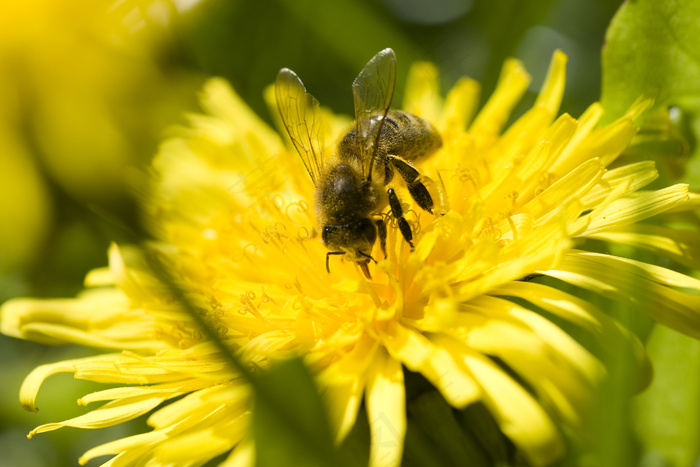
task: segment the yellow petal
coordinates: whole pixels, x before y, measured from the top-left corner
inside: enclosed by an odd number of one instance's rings
[[[379,352],[372,366],[368,378],[366,402],[371,436],[370,467],[391,467],[400,465],[403,451],[403,444],[406,431],[405,395],[402,367],[400,363],[390,357],[384,352]]]
[[[469,129],[471,133],[478,134],[493,135],[498,133],[505,124],[513,108],[525,91],[530,81],[530,77],[523,67],[521,62],[517,60],[511,59],[504,63],[499,82],[494,92],[477,116]]]
[[[550,168],[550,172],[559,178],[592,157],[590,153],[581,150],[581,145],[584,145],[590,133],[598,122],[603,113],[602,105],[595,103],[590,106],[578,120],[576,130],[566,146],[558,156]]]
[[[425,376],[443,395],[450,404],[456,407],[463,407],[477,399],[481,393],[468,370],[458,362],[460,349],[453,347],[449,348],[445,346],[437,347],[421,334],[395,323],[384,335],[384,341],[385,347],[391,356],[405,365],[412,371],[419,372]]]
[[[578,428],[581,423],[578,413],[590,401],[589,394],[604,373],[601,364],[581,346],[558,327],[539,315],[508,301],[491,297],[480,297],[467,304],[466,311],[488,317],[484,324],[468,326],[460,333],[459,328],[463,320],[456,320],[457,333],[461,334],[467,346],[484,354],[497,356],[530,385],[543,400],[556,408],[557,413],[571,426]]]
[[[95,364],[108,366],[112,365],[119,359],[124,358],[118,354],[111,354],[72,360],[68,360],[51,364],[42,365],[34,369],[25,379],[20,389],[20,402],[25,409],[35,412],[37,409],[35,403],[38,392],[41,385],[45,379],[52,375],[60,373],[70,373],[75,372],[75,365],[90,362]]]
[[[456,135],[460,132],[465,130],[476,110],[478,103],[478,98],[480,87],[476,81],[462,77],[448,93],[445,99],[443,114],[441,122],[439,126],[445,133]],[[444,139],[451,140],[448,137]]]
[[[79,462],[82,466],[91,460],[99,456],[121,454],[104,464],[112,467],[125,467],[135,465],[138,460],[149,452],[156,445],[166,439],[170,430],[159,430],[151,432],[135,435],[120,439],[98,446],[87,451],[80,457]]]
[[[666,257],[693,269],[700,269],[700,244],[697,237],[697,232],[690,230],[681,230],[659,226],[639,224],[616,227],[604,231],[586,235],[587,237],[647,250]]]
[[[255,465],[255,450],[254,443],[247,439],[245,439],[236,446],[226,460],[220,464],[220,467],[251,467]]]
[[[586,208],[591,208],[596,206],[609,196],[611,192],[620,186],[625,186],[625,193],[635,191],[645,186],[658,177],[658,173],[656,169],[653,161],[645,161],[623,166],[606,172],[602,177],[598,185],[594,187],[580,199]]]
[[[105,401],[158,394],[171,398],[211,386],[211,382],[206,380],[194,379],[187,381],[150,386],[137,386],[119,387],[95,392],[82,397],[77,401],[81,405],[85,405],[99,401]]]
[[[434,64],[427,62],[417,62],[412,65],[408,74],[404,96],[403,109],[408,112],[426,119],[433,122],[438,120],[439,113],[439,109],[441,102],[438,77],[438,70]]]
[[[590,214],[591,220],[586,231],[581,235],[585,236],[605,230],[612,227],[617,227],[635,223],[669,210],[688,197],[688,186],[684,184],[679,184],[652,192],[640,193],[639,192],[624,198],[616,200],[603,209],[595,210]]]
[[[562,206],[572,200],[579,198],[598,182],[604,172],[604,168],[598,159],[592,159],[585,162],[549,187],[523,207],[536,218],[541,218]]]
[[[206,83],[200,98],[201,105],[213,118],[207,119],[207,124],[217,125],[217,130],[209,134],[219,134],[223,139],[224,144],[243,141],[253,145],[255,140],[263,145],[262,149],[258,150],[251,146],[251,151],[254,155],[263,152],[268,154],[279,152],[282,148],[282,142],[278,135],[255,114],[241,98],[233,91],[225,80],[217,78],[213,78]],[[227,161],[232,164],[238,161]]]
[[[353,382],[347,383],[343,385],[335,385],[324,388],[323,394],[326,401],[331,425],[336,433],[335,438],[336,443],[342,442],[355,424],[357,414],[361,404],[365,386],[365,378],[360,375],[358,375]]]
[[[110,402],[81,416],[77,417],[58,423],[44,424],[34,429],[29,433],[28,438],[32,437],[36,434],[55,430],[59,428],[67,426],[86,429],[93,429],[109,427],[138,417],[150,411],[161,404],[168,397],[160,395],[151,395],[148,394]]]
[[[123,349],[154,350],[163,348],[164,343],[155,339],[156,327],[154,320],[141,310],[130,309],[128,300],[121,291],[110,288],[87,291],[76,299],[54,299],[50,300],[18,299],[9,300],[0,307],[2,332],[8,335],[27,338],[47,344],[77,343],[93,347]]]
[[[566,70],[567,56],[560,50],[556,50],[553,55],[548,73],[544,83],[535,103],[535,106],[544,106],[554,114],[559,110],[559,106],[563,95],[566,75]]]
[[[493,295],[499,295],[517,297],[525,300],[561,318],[577,325],[594,335],[601,346],[611,353],[618,352],[622,349],[628,349],[638,369],[639,380],[636,386],[639,390],[647,386],[651,379],[652,373],[651,365],[643,345],[636,335],[598,309],[592,304],[580,298],[546,285],[530,282],[514,281],[497,288],[493,291]]]
[[[571,253],[564,256],[557,268],[539,272],[593,291],[612,299],[630,302],[659,322],[693,337],[700,338],[700,316],[697,312],[700,307],[700,297],[676,290],[668,286],[685,287],[697,290],[700,281],[673,271],[632,260],[592,253]]]
[[[524,454],[529,462],[536,466],[548,465],[563,454],[564,447],[559,434],[553,422],[540,406],[519,384],[514,381],[495,365],[485,358],[475,354],[464,356],[464,362],[472,372],[484,392],[483,402],[489,408],[500,428]]]
[[[156,429],[162,429],[182,423],[181,429],[197,424],[202,417],[222,408],[236,412],[245,410],[250,402],[250,388],[237,380],[229,383],[215,386],[194,392],[154,412],[148,419],[148,424]],[[192,417],[193,413],[197,417]]]

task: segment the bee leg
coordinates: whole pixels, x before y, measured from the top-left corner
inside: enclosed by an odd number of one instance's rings
[[[411,165],[408,162],[397,156],[391,155],[387,155],[387,158],[397,170],[401,177],[406,181],[409,192],[419,206],[432,214],[434,205],[431,195],[424,184],[418,179],[421,173]]]
[[[377,229],[380,242],[380,246],[382,251],[385,258],[387,257],[386,251],[386,247],[387,231],[386,225],[383,219],[377,219],[375,222]]]
[[[327,252],[326,259],[326,268],[328,273],[330,274],[329,263],[329,259],[331,255],[341,255],[345,254],[345,252],[339,251],[335,252]]]
[[[392,214],[397,221],[399,229],[402,235],[413,251],[414,247],[412,241],[412,232],[409,224],[403,215],[403,210],[400,201],[393,188],[390,188],[387,192],[390,206]]]

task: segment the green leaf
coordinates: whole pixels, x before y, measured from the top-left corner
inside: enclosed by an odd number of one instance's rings
[[[656,325],[648,343],[648,349],[656,374],[651,387],[637,399],[634,408],[637,433],[643,444],[645,458],[655,459],[664,458],[665,464],[680,467],[694,467],[700,454],[700,375],[700,342],[663,326]]]
[[[311,377],[301,360],[296,359],[283,362],[256,378],[254,384],[256,398],[253,415],[253,429],[256,453],[256,466],[271,466],[298,465],[309,466],[349,466],[354,465],[349,458],[341,456],[334,445],[324,407]]]
[[[698,31],[698,21],[700,17],[700,3],[694,0],[637,0],[623,5],[613,19],[607,33],[607,43],[603,55],[603,79],[602,102],[607,111],[617,118],[641,95],[660,87],[657,104],[667,105],[671,104],[691,106],[695,110],[700,104],[700,35]]]
[[[606,43],[603,53],[603,77],[601,102],[606,110],[605,120],[609,121],[624,114],[628,107],[641,95],[658,92],[656,107],[676,107],[680,110],[676,123],[687,126],[694,136],[687,135],[696,140],[700,134],[700,53],[700,37],[698,26],[700,19],[700,2],[693,0],[637,0],[625,2],[613,19],[607,32]],[[690,182],[700,182],[700,156],[696,150],[688,167]],[[686,147],[676,144],[677,153],[666,156],[685,156]],[[678,139],[674,129],[669,129],[671,139]]]

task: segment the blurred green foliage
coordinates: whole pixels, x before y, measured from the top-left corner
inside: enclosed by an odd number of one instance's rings
[[[269,371],[256,377],[255,385],[258,389],[253,412],[252,428],[255,441],[255,451],[256,465],[263,467],[274,467],[289,464],[290,458],[299,465],[314,467],[334,466],[343,467],[351,467],[364,465],[343,454],[334,445],[331,429],[325,413],[322,401],[318,395],[311,375],[300,359],[296,359],[280,363]],[[265,397],[259,397],[264,390]]]
[[[129,170],[145,167],[170,126],[183,122],[182,113],[196,109],[196,91],[207,76],[224,76],[258,114],[272,122],[262,95],[282,66],[293,69],[322,104],[345,114],[352,114],[351,82],[370,57],[384,47],[393,47],[399,60],[397,97],[401,96],[409,64],[426,59],[437,63],[445,90],[466,75],[482,82],[482,102],[494,88],[504,59],[516,56],[534,77],[519,112],[529,107],[544,78],[553,51],[560,48],[569,56],[567,88],[561,110],[576,116],[601,96],[601,55],[608,25],[620,6],[621,0],[336,0],[239,0],[90,2],[33,0],[23,3],[6,1],[0,8],[0,137],[0,301],[16,296],[74,296],[88,270],[105,264],[108,242],[129,238],[109,217],[133,219],[135,212],[129,192]],[[665,85],[662,101],[691,113],[689,126],[696,125],[698,80],[691,74],[683,75],[692,92],[677,91],[675,74],[696,69],[698,11],[691,1],[637,1],[626,4],[608,35],[604,99],[615,114],[648,88],[650,75]],[[664,346],[655,347],[654,360],[666,369],[635,408],[630,407],[624,362],[619,362],[608,401],[597,435],[600,465],[660,465],[691,466],[698,456],[697,404],[683,414],[684,400],[668,399],[674,388],[682,385],[684,397],[693,397],[698,378],[677,381],[678,372],[697,372],[697,342],[663,352]],[[74,401],[97,386],[54,377],[40,395],[40,414],[23,413],[16,398],[23,377],[38,364],[84,355],[87,349],[49,348],[0,336],[2,395],[0,399],[0,465],[71,466],[88,447],[147,429],[142,419],[110,430],[86,431],[64,429],[27,440],[24,436],[33,426],[83,413]],[[475,419],[489,424],[477,406],[458,414],[428,392],[414,395],[424,402],[409,407],[408,440],[415,459],[473,460],[474,465],[488,465],[487,458],[505,464],[509,447],[489,429],[470,431]],[[367,425],[360,420],[342,448],[351,451],[367,446]],[[574,445],[563,465],[589,465],[592,459],[584,447]],[[648,50],[667,59],[669,49],[687,61],[658,61],[643,55]],[[673,419],[661,401],[668,401],[681,416]],[[658,23],[658,18],[694,18],[686,21]],[[258,424],[274,424],[274,414],[267,413]],[[626,58],[633,48],[644,59],[636,61]],[[268,432],[270,444],[285,433]],[[682,31],[682,39],[664,33]],[[686,357],[689,366],[674,369]],[[298,392],[307,395],[311,389],[303,386]],[[654,338],[676,342],[672,336]],[[658,63],[674,65],[665,70]]]
[[[644,126],[677,141],[688,140],[693,144],[692,154],[689,147],[677,144],[665,153],[662,163],[696,187],[700,185],[700,156],[696,142],[700,133],[700,39],[698,21],[700,17],[700,4],[693,0],[641,0],[627,3],[618,12],[607,33],[608,46],[603,53],[604,75],[601,101],[608,112],[608,121],[620,115],[642,94],[655,95],[657,108],[665,109],[672,108],[671,117],[673,126],[659,118],[659,113],[649,112]]]

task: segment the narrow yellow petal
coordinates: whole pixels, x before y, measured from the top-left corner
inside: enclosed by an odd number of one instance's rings
[[[371,434],[370,467],[392,467],[400,465],[403,451],[403,445],[406,429],[405,394],[403,376],[403,371],[399,362],[391,358],[384,352],[379,352],[368,377],[367,390],[367,411]]]
[[[525,70],[520,61],[512,59],[505,62],[497,87],[485,105],[476,117],[469,130],[471,133],[478,134],[494,135],[498,133],[505,124],[513,108],[525,91],[530,81],[530,77]]]
[[[668,286],[689,287],[697,290],[700,281],[666,269],[631,260],[605,255],[589,253],[572,253],[564,256],[557,268],[539,272],[596,292],[612,299],[630,302],[659,322],[695,338],[700,338],[700,316],[697,312],[700,307],[700,297],[679,291]]]
[[[168,433],[172,430],[157,430],[146,433],[144,433],[123,438],[98,446],[87,451],[80,457],[79,462],[82,465],[97,457],[119,454],[118,456],[110,460],[109,466],[119,467],[135,465],[137,461],[157,444],[167,439]]]
[[[28,438],[32,437],[36,434],[55,430],[67,426],[86,429],[95,429],[109,427],[138,417],[150,411],[159,405],[169,397],[159,395],[143,395],[126,399],[113,401],[108,403],[81,416],[77,417],[58,423],[44,424],[34,429],[29,433]]]
[[[442,118],[440,125],[448,135],[451,134],[456,135],[465,130],[472,118],[476,110],[478,103],[478,98],[480,87],[476,81],[462,77],[448,93],[445,100]]]
[[[587,208],[593,208],[606,199],[611,192],[620,186],[625,186],[626,192],[633,192],[647,185],[658,177],[658,172],[653,161],[643,161],[616,168],[605,173],[598,184],[581,198],[583,205]]]
[[[376,340],[367,335],[363,335],[360,339],[353,343],[352,349],[335,362],[329,365],[319,374],[318,379],[323,385],[328,386],[343,385],[352,382],[356,379],[357,375],[365,373],[371,364],[377,350],[378,344]]]
[[[603,231],[612,227],[618,227],[638,222],[669,210],[688,197],[688,186],[683,183],[652,192],[638,192],[633,195],[619,199],[611,203],[603,209],[595,210],[589,214],[591,219],[587,229],[580,235],[585,236]]]
[[[113,285],[115,284],[115,279],[109,267],[105,267],[92,270],[87,274],[84,281],[84,285],[87,287],[95,287]]]
[[[240,382],[232,382],[227,384],[219,385],[194,392],[154,412],[148,419],[148,424],[156,429],[164,429],[182,422],[186,425],[192,423],[197,423],[196,420],[190,420],[192,414],[208,414],[225,407],[229,410],[242,410],[250,401],[250,387]]]
[[[267,125],[250,108],[236,93],[232,91],[229,84],[225,80],[216,78],[207,81],[200,98],[201,106],[213,116],[227,124],[219,128],[225,132],[220,134],[225,137],[224,144],[233,141],[250,141],[253,135],[264,146],[256,153],[278,153],[282,148],[282,142],[278,135]],[[234,163],[236,161],[228,161]]]
[[[438,75],[438,70],[434,64],[427,62],[417,62],[411,66],[407,80],[404,96],[403,109],[408,112],[434,122],[438,119],[440,113],[439,109],[441,102]]]
[[[639,116],[652,106],[653,106],[655,99],[651,94],[647,94],[639,97],[630,107],[624,116],[630,118],[635,121]]]
[[[603,373],[599,362],[582,346],[557,326],[539,315],[510,301],[498,298],[486,296],[481,296],[466,304],[469,310],[484,314],[497,322],[502,320],[516,326],[520,327],[521,333],[526,332],[530,334],[529,338],[525,336],[519,337],[523,344],[529,339],[532,343],[532,347],[521,347],[516,344],[511,345],[505,344],[498,345],[498,340],[495,335],[488,336],[481,327],[469,331],[466,336],[466,342],[478,348],[483,349],[485,353],[499,355],[501,351],[515,351],[522,354],[535,357],[544,363],[548,360],[555,362],[565,370],[569,368],[574,370],[591,384],[598,381]],[[515,329],[511,329],[511,335],[516,336]]]
[[[391,356],[401,362],[412,371],[419,372],[425,376],[443,395],[449,403],[456,407],[463,407],[477,399],[480,393],[479,389],[467,369],[457,361],[459,349],[442,346],[435,346],[424,335],[395,323],[384,335],[384,346]]]
[[[602,127],[598,127],[593,131],[579,150],[581,154],[588,154],[588,157],[598,157],[606,166],[611,164],[629,145],[632,140],[637,133],[638,129],[634,123],[630,118],[623,118],[607,126]]]
[[[362,398],[366,382],[365,376],[373,361],[378,349],[377,342],[373,339],[365,336],[355,343],[351,351],[324,369],[317,377],[317,381],[321,384],[329,412],[330,422],[336,434],[336,442],[341,442],[349,432],[355,422]]]
[[[37,410],[35,403],[38,392],[41,385],[45,379],[52,375],[60,373],[74,373],[76,364],[83,364],[87,362],[99,365],[110,366],[119,359],[124,358],[119,354],[111,354],[72,360],[68,360],[51,364],[42,365],[34,369],[25,379],[20,389],[20,404],[27,410],[36,412]]]
[[[577,122],[570,115],[564,114],[548,127],[546,132],[541,137],[541,142],[526,156],[513,175],[522,180],[522,184],[519,189],[518,208],[531,200],[540,192],[547,188],[549,183],[548,169],[554,162],[560,153],[566,146],[577,128]]]
[[[690,230],[681,230],[659,226],[640,224],[631,225],[612,228],[605,231],[586,235],[587,237],[642,249],[648,250],[671,259],[688,267],[700,270],[700,244],[697,240],[697,232]]]
[[[586,330],[595,336],[602,347],[611,353],[616,353],[623,349],[629,349],[630,356],[636,363],[639,378],[636,387],[640,390],[647,386],[651,380],[652,374],[651,365],[643,345],[637,336],[590,303],[584,300],[560,290],[539,283],[517,281],[509,283],[499,287],[493,291],[493,295],[499,295],[516,297],[526,300],[539,307]]]
[[[689,211],[695,211],[700,210],[700,193],[689,193],[687,198],[680,203],[667,212],[671,213]]]
[[[77,401],[81,405],[86,405],[95,402],[106,401],[147,395],[150,394],[159,394],[171,398],[211,386],[211,382],[206,380],[196,379],[192,380],[166,384],[149,386],[135,386],[119,387],[95,392],[82,397]]]
[[[604,172],[604,168],[598,159],[592,159],[585,162],[560,179],[523,207],[536,218],[540,218],[572,200],[577,199],[589,190],[602,176]]]
[[[516,307],[511,312],[512,315],[525,324],[539,337],[549,345],[552,349],[556,349],[557,354],[562,357],[561,361],[566,363],[576,370],[590,382],[594,383],[600,380],[604,372],[601,364],[579,343],[560,328],[540,315],[520,307]]]
[[[341,385],[334,385],[324,388],[323,394],[327,404],[330,421],[335,433],[335,440],[338,444],[343,441],[355,423],[362,399],[365,387],[365,382],[363,377],[356,377],[355,381]]]
[[[205,423],[203,427],[173,436],[160,443],[154,448],[153,457],[166,465],[176,465],[185,459],[195,465],[204,463],[208,460],[232,449],[244,436],[250,423],[250,414],[244,413],[237,416],[231,415],[229,419],[212,425]]]
[[[563,95],[566,75],[566,65],[568,58],[561,50],[556,50],[553,55],[548,73],[544,83],[535,103],[535,106],[544,106],[554,114],[558,111],[561,101]]]
[[[253,467],[255,464],[255,450],[254,443],[247,439],[245,439],[236,446],[226,460],[220,464],[220,467]]]
[[[545,466],[562,455],[564,447],[560,436],[553,422],[538,403],[519,385],[494,364],[482,356],[472,354],[464,357],[464,362],[473,373],[484,392],[483,401],[493,414],[500,428],[525,455],[528,461],[536,466]]]
[[[590,133],[598,122],[603,113],[603,108],[597,103],[590,105],[578,121],[577,129],[565,148],[561,152],[550,168],[550,172],[559,178],[592,157],[587,151],[581,151],[581,145],[584,144]]]

